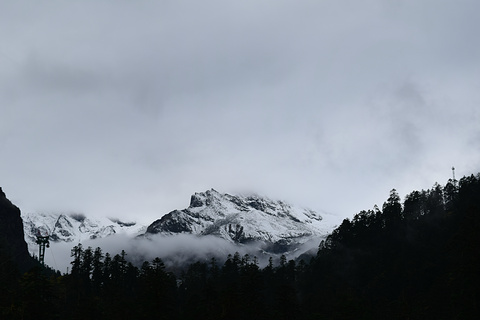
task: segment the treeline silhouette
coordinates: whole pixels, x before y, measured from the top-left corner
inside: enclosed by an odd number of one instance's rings
[[[22,275],[18,274],[4,251],[0,250],[3,293],[0,304],[2,319],[235,319],[477,319],[479,315],[480,227],[480,174],[465,177],[458,181],[449,180],[445,187],[435,184],[432,189],[410,192],[402,202],[397,192],[393,189],[383,207],[358,213],[351,219],[346,219],[319,246],[318,254],[309,260],[289,261],[283,255],[278,265],[271,263],[260,269],[256,257],[231,254],[222,265],[215,260],[190,264],[180,276],[167,271],[160,257],[136,267],[129,262],[125,251],[112,257],[100,249],[84,248],[80,245],[73,248],[71,273],[60,275],[37,267]]]

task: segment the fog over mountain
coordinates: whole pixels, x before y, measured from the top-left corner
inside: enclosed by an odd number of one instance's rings
[[[326,214],[320,214],[312,210],[294,206],[282,201],[276,201],[256,195],[236,195],[224,194],[213,189],[191,195],[189,207],[181,210],[175,210],[146,226],[132,222],[123,222],[116,219],[97,219],[78,214],[55,214],[33,213],[23,214],[25,237],[31,254],[38,255],[37,235],[48,235],[51,242],[50,257],[46,257],[47,264],[66,272],[70,262],[70,250],[79,243],[86,247],[100,247],[103,251],[115,255],[124,249],[129,255],[128,259],[138,265],[145,261],[150,261],[157,257],[162,258],[168,267],[182,267],[197,260],[208,260],[213,257],[221,262],[229,254],[239,253],[257,257],[261,265],[265,265],[270,257],[277,259],[283,254],[290,258],[295,258],[303,254],[314,254],[320,242],[341,222],[339,217]]]

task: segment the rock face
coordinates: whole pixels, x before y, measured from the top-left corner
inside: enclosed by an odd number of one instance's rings
[[[213,235],[235,243],[244,244],[254,242],[263,242],[266,251],[277,253],[289,251],[313,238],[324,236],[334,228],[330,222],[324,222],[322,216],[312,210],[295,207],[281,201],[275,201],[254,195],[250,196],[234,196],[227,194],[221,194],[213,189],[204,192],[192,194],[189,207],[185,209],[172,211],[150,225],[147,229],[146,236],[154,234],[170,235],[184,233],[198,235]]]
[[[19,208],[14,205],[10,202],[1,188],[0,189],[0,246],[7,252],[8,252],[21,271],[25,271],[29,268],[35,265],[35,261],[29,254],[24,236],[23,224]]]
[[[123,232],[129,235],[135,236],[145,231],[145,227],[132,222],[123,222],[117,219],[99,218],[89,218],[82,214],[37,213],[23,214],[25,238],[30,252],[34,254],[39,250],[35,242],[37,234],[49,235],[52,242],[70,242],[74,245],[90,239],[103,238],[114,234]]]

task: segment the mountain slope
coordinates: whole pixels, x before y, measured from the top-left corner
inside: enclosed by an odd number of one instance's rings
[[[1,188],[0,189],[0,250],[2,253],[2,257],[6,256],[11,256],[14,263],[18,266],[21,271],[25,271],[36,264],[33,258],[29,254],[27,247],[27,243],[25,242],[23,225],[19,208],[10,202]]]
[[[23,214],[25,238],[30,253],[34,255],[38,254],[38,246],[35,242],[37,234],[49,235],[52,244],[50,248],[51,254],[47,255],[47,263],[64,272],[69,265],[71,248],[79,243],[102,247],[105,252],[115,253],[118,248],[125,249],[130,253],[130,260],[140,262],[159,257],[171,265],[183,265],[192,259],[198,259],[205,256],[223,258],[228,254],[237,251],[259,257],[286,255],[292,258],[311,250],[316,251],[321,240],[329,234],[340,221],[337,217],[317,213],[311,210],[296,207],[281,201],[275,201],[259,196],[235,196],[217,193],[214,189],[192,195],[189,207],[182,210],[174,210],[146,227],[133,223],[125,223],[114,219],[102,218],[92,218],[79,214],[33,213]],[[106,240],[94,243],[86,240],[103,238]],[[110,237],[114,235],[125,235],[120,237]]]
[[[25,239],[27,241],[30,252],[34,253],[38,250],[35,242],[37,234],[50,235],[50,241],[57,242],[70,242],[74,245],[89,239],[103,238],[118,233],[125,233],[133,237],[144,232],[146,228],[133,222],[126,223],[115,219],[101,218],[88,218],[81,214],[76,214],[40,213],[28,213],[23,215]]]
[[[212,189],[205,192],[192,194],[189,208],[181,210],[174,210],[151,224],[147,229],[146,235],[158,234],[167,235],[186,233],[200,236],[207,235],[213,235],[235,243],[244,244],[254,242],[264,242],[264,250],[277,253],[289,251],[314,238],[326,236],[333,228],[336,223],[336,219],[325,221],[323,217],[314,211],[293,206],[281,201],[275,201],[254,195],[250,196],[234,196],[227,194],[222,194]]]

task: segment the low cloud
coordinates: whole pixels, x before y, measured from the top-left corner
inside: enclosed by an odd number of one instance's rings
[[[157,257],[161,258],[168,268],[176,270],[197,261],[209,262],[213,257],[220,263],[224,262],[229,254],[239,253],[242,257],[247,253],[252,260],[256,256],[260,267],[266,266],[270,257],[277,261],[281,255],[267,253],[263,251],[264,244],[259,242],[246,245],[233,243],[214,236],[204,236],[200,237],[193,235],[183,234],[168,236],[154,235],[147,238],[142,237],[132,238],[124,234],[118,234],[104,238],[86,241],[82,244],[83,248],[92,247],[93,249],[100,247],[104,254],[109,253],[112,257],[124,250],[127,254],[126,259],[139,267],[143,261],[151,261]],[[63,273],[71,269],[71,249],[78,244],[70,243],[52,243],[44,258],[47,264]],[[321,239],[315,238],[302,245],[293,252],[286,255],[288,259],[293,259],[306,252],[315,252]]]

